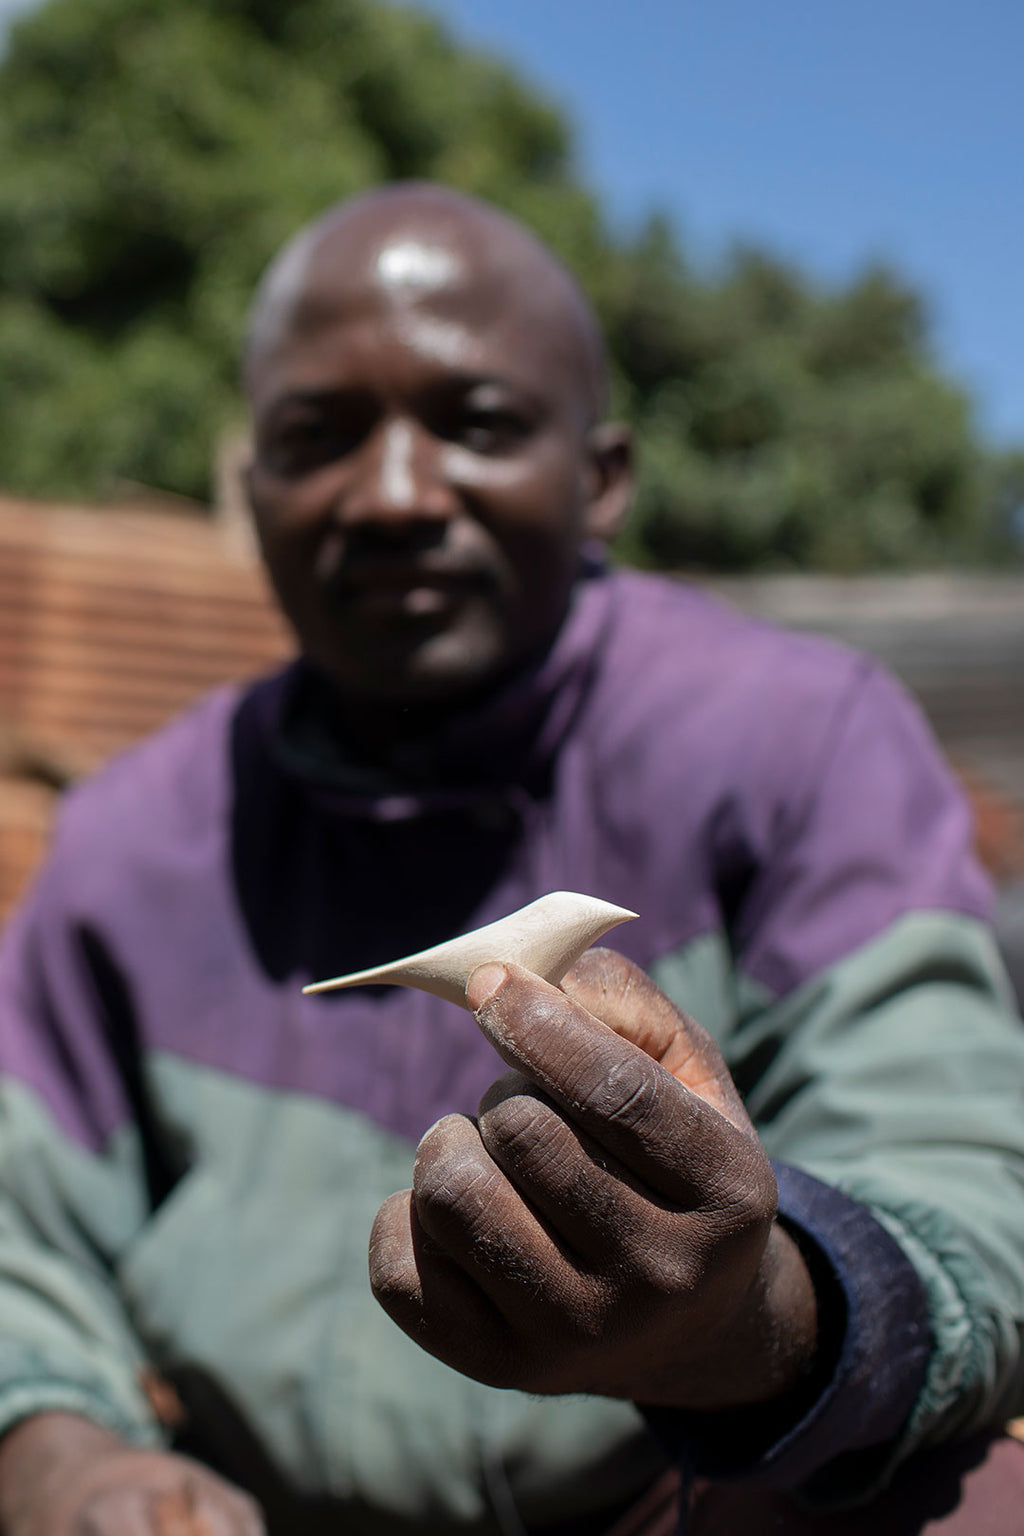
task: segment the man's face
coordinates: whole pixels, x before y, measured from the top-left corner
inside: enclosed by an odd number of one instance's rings
[[[323,254],[303,301],[250,373],[256,449],[249,485],[259,538],[279,598],[304,650],[346,697],[399,704],[459,698],[545,648],[565,614],[582,539],[608,515],[609,473],[591,432],[592,405],[580,376],[578,339],[570,327],[545,326],[492,278],[454,250],[406,239],[382,245],[357,273]]]

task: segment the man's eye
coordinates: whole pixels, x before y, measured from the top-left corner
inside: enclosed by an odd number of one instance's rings
[[[528,434],[528,423],[518,414],[510,411],[477,409],[465,412],[460,420],[458,436],[465,445],[479,452],[498,451],[513,446]]]
[[[274,433],[270,443],[268,456],[275,471],[282,474],[297,474],[341,457],[356,445],[360,435],[352,426],[326,418],[312,417],[285,423]]]
[[[294,423],[282,433],[285,443],[298,447],[306,445],[315,445],[329,440],[335,435],[334,428],[325,420],[311,420]]]

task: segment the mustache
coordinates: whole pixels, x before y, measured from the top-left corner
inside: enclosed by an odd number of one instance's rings
[[[319,577],[330,588],[339,592],[366,587],[431,585],[476,586],[491,588],[499,583],[500,577],[495,565],[479,551],[442,547],[437,537],[426,540],[421,536],[387,536],[359,531],[341,535],[322,546],[317,564]]]
[[[413,587],[417,585],[490,588],[498,584],[498,574],[492,567],[476,562],[413,561],[397,558],[391,560],[376,560],[342,561],[328,577],[328,585],[338,593],[366,588]]]

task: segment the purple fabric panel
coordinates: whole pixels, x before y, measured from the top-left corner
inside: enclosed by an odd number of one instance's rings
[[[988,890],[971,857],[969,821],[964,803],[913,708],[891,681],[846,647],[752,621],[698,591],[656,578],[620,572],[611,581],[609,636],[583,712],[559,752],[557,812],[545,847],[562,846],[562,863],[582,867],[582,887],[635,907],[643,921],[621,935],[649,960],[725,923],[732,928],[745,968],[779,994],[880,933],[894,918],[919,906],[984,914]]]
[[[699,591],[625,572],[615,578],[614,631],[580,734],[598,763],[603,866],[620,850],[621,890],[629,891],[632,866],[636,910],[657,915],[651,950],[660,953],[726,920],[743,969],[780,995],[873,938],[900,916],[915,909],[943,909],[985,918],[989,913],[990,889],[974,858],[969,810],[916,707],[896,683],[873,663],[837,643],[776,628],[737,614]]]
[[[155,740],[114,760],[102,775],[69,794],[59,817],[50,858],[25,903],[8,924],[0,951],[0,1071],[36,1093],[66,1136],[95,1151],[130,1117],[123,1079],[82,942],[83,930],[111,937],[115,953],[132,956],[124,978],[130,1003],[147,988],[150,971],[162,981],[169,972],[188,970],[188,935],[176,922],[180,878],[183,874],[201,923],[206,894],[219,873],[225,803],[228,797],[225,753],[217,750],[237,695],[227,690],[213,696]],[[193,996],[194,976],[183,996]]]
[[[972,825],[968,805],[940,756],[920,713],[888,675],[862,661],[858,680],[841,710],[837,711],[820,755],[817,777],[795,802],[779,811],[777,837],[745,904],[738,933],[742,967],[776,993],[784,993],[881,933],[898,918],[914,910],[949,910],[986,920],[990,914],[991,888],[972,855]],[[793,763],[794,776],[802,771],[798,760]]]
[[[0,1073],[21,1082],[43,1101],[64,1135],[95,1151],[128,1116],[120,1081],[98,1030],[92,999],[83,993],[82,982],[75,959],[62,942],[62,935],[48,926],[41,910],[52,882],[44,880],[35,897],[9,924],[0,956]]]

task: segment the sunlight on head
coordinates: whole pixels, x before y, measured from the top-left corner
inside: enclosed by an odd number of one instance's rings
[[[453,252],[443,247],[407,237],[385,246],[380,250],[375,263],[376,275],[382,286],[389,289],[433,290],[445,286],[458,275],[460,264]]]

